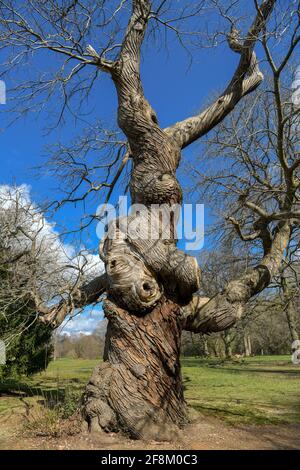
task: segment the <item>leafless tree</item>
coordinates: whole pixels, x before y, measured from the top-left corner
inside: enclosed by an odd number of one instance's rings
[[[44,306],[47,312],[49,306],[60,301],[70,305],[72,293],[78,289],[78,285],[86,283],[90,276],[94,274],[96,268],[90,255],[86,256],[84,252],[77,251],[69,246],[63,244],[53,226],[47,221],[39,208],[31,201],[27,187],[18,187],[0,186],[0,258],[1,272],[0,305],[1,316],[7,325],[3,339],[8,348],[15,336],[19,336],[34,323],[39,320],[39,316]],[[27,306],[28,315],[23,315],[22,321],[13,321],[18,314],[18,309],[23,309]],[[28,325],[29,315],[33,321]],[[30,315],[35,311],[36,315]]]
[[[158,241],[144,235],[150,215],[160,226],[158,216],[151,211],[151,204],[182,204],[182,191],[176,176],[182,150],[214,128],[233,110],[243,97],[256,89],[263,79],[254,49],[259,38],[270,40],[275,22],[296,24],[292,50],[299,40],[297,2],[291,2],[287,13],[281,14],[281,3],[268,31],[267,23],[277,0],[265,0],[248,5],[250,22],[247,27],[235,15],[238,2],[210,2],[218,10],[220,20],[231,22],[231,30],[227,36],[229,47],[241,57],[232,78],[223,93],[199,114],[162,129],[155,112],[145,97],[140,74],[141,49],[147,30],[153,35],[158,34],[157,25],[174,34],[185,47],[185,31],[181,28],[186,18],[195,18],[206,11],[207,2],[185,2],[175,11],[170,1],[152,2],[148,0],[116,1],[79,1],[59,2],[55,0],[21,2],[0,0],[1,48],[8,54],[5,71],[29,60],[32,65],[38,54],[50,54],[62,63],[59,71],[45,73],[16,86],[17,96],[25,105],[37,110],[44,101],[54,97],[59,87],[65,99],[59,121],[77,93],[84,100],[101,71],[109,74],[116,89],[118,100],[118,124],[127,139],[126,145],[132,164],[130,187],[132,202],[144,205],[148,209],[127,219],[127,227],[139,225],[141,235],[135,238],[120,218],[111,225],[110,230],[114,237],[107,236],[101,243],[100,255],[105,263],[106,273],[76,291],[71,306],[80,306],[97,300],[103,292],[107,293],[104,309],[108,322],[104,363],[95,369],[84,396],[83,414],[91,430],[100,428],[109,431],[123,430],[135,438],[169,439],[187,420],[180,369],[180,337],[183,329],[197,333],[219,331],[229,328],[241,317],[244,307],[251,297],[264,289],[278,270],[290,237],[292,223],[298,216],[294,202],[298,187],[295,178],[297,164],[280,154],[279,162],[284,174],[284,203],[275,210],[262,208],[247,193],[239,206],[253,210],[260,217],[254,234],[263,238],[264,250],[261,261],[209,300],[193,296],[200,288],[200,272],[196,259],[176,249],[175,229],[167,240],[160,234]],[[56,327],[70,311],[70,305],[63,302],[43,316]],[[114,179],[118,176],[127,158],[124,154],[115,159],[119,166],[114,171]],[[279,102],[275,111],[282,128],[281,107]],[[275,69],[277,77],[284,67],[284,63]],[[188,42],[201,35],[190,33]],[[272,232],[267,229],[270,223],[276,224]],[[281,145],[282,131],[278,140]]]

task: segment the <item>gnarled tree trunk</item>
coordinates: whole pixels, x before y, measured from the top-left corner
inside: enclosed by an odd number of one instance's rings
[[[165,204],[169,206],[181,203],[181,190],[175,174],[180,158],[180,147],[159,126],[154,112],[144,96],[140,79],[140,50],[150,10],[150,1],[133,1],[133,11],[119,58],[112,75],[117,90],[119,103],[118,114],[119,125],[128,138],[133,164],[130,189],[132,204],[143,204],[142,213],[126,219],[118,220],[110,226],[107,236],[100,248],[100,254],[105,263],[108,283],[108,299],[103,306],[108,322],[104,364],[96,368],[86,390],[84,401],[84,414],[91,429],[99,427],[106,430],[121,430],[136,438],[169,439],[186,421],[186,412],[180,368],[181,314],[179,303],[183,300],[190,300],[191,296],[199,287],[199,271],[197,261],[176,249],[174,223],[172,222],[169,236],[163,239],[160,226],[160,215],[151,209],[153,204]],[[147,231],[151,226],[157,229],[158,237],[152,238]]]
[[[222,97],[202,115],[175,125],[165,131],[160,128],[155,112],[145,98],[140,78],[140,50],[150,12],[151,2],[147,0],[133,0],[133,10],[122,46],[119,58],[112,68],[111,73],[118,95],[118,123],[128,139],[133,166],[130,186],[132,203],[144,205],[140,212],[111,224],[106,237],[100,247],[100,255],[105,263],[108,288],[108,299],[105,303],[104,310],[109,322],[106,343],[104,363],[96,368],[85,392],[83,412],[91,430],[99,428],[113,431],[122,430],[135,438],[170,439],[187,420],[180,367],[180,345],[182,328],[193,329],[193,323],[198,323],[199,308],[205,303],[205,315],[211,320],[214,315],[219,328],[227,328],[239,317],[243,305],[257,288],[266,272],[260,267],[239,284],[233,285],[232,291],[210,301],[198,302],[197,314],[184,313],[182,306],[192,302],[192,296],[199,288],[200,273],[196,260],[176,249],[175,216],[170,218],[170,234],[166,237],[161,226],[160,214],[152,210],[155,204],[171,207],[182,203],[182,193],[176,175],[182,148],[206,132],[229,112],[240,99],[255,88],[262,79],[253,50],[255,40],[274,4],[274,0],[267,0],[262,11],[254,22],[251,31],[250,39],[244,48],[232,37],[230,45],[242,55],[236,74]],[[154,238],[147,233],[150,225],[160,235]]]
[[[181,327],[179,307],[171,301],[163,298],[151,312],[144,316],[123,310],[110,301],[105,303],[105,312],[109,322],[104,363],[95,369],[85,392],[84,413],[91,430],[101,428],[107,431],[116,431],[121,430],[132,437],[148,439],[167,440],[176,435],[176,431],[186,423],[186,405],[184,400],[179,358],[180,352]]]
[[[100,255],[105,264],[106,274],[80,289],[72,307],[94,302],[105,289],[109,295],[103,307],[108,323],[104,362],[95,369],[85,392],[82,412],[91,430],[123,431],[136,438],[170,439],[187,420],[180,367],[180,346],[182,329],[199,333],[222,331],[230,327],[240,318],[244,306],[250,297],[264,289],[277,269],[289,238],[290,228],[288,223],[281,224],[261,263],[238,280],[230,282],[225,290],[211,299],[192,296],[199,290],[200,273],[196,259],[177,249],[175,227],[177,215],[169,211],[169,235],[165,234],[160,212],[154,209],[152,205],[163,205],[169,209],[182,203],[182,192],[176,176],[182,149],[206,133],[225,117],[244,96],[256,88],[263,79],[253,50],[256,41],[274,5],[275,0],[264,0],[243,44],[239,42],[233,30],[229,36],[229,46],[242,57],[232,79],[222,95],[202,113],[178,123],[164,130],[160,128],[155,112],[145,98],[140,77],[140,51],[151,9],[151,0],[132,0],[132,13],[118,59],[115,63],[104,62],[90,46],[98,67],[111,74],[118,96],[118,123],[128,140],[133,167],[130,186],[132,203],[142,205],[136,213],[113,222],[100,246]],[[57,326],[69,311],[69,306],[62,304],[43,318]],[[155,231],[156,237],[149,235],[149,227]]]

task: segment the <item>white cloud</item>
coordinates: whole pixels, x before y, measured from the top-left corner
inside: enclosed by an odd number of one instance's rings
[[[68,292],[70,284],[76,283],[80,268],[87,280],[103,272],[104,266],[98,255],[94,255],[82,247],[77,250],[75,246],[62,241],[54,223],[49,222],[36,204],[31,199],[29,186],[24,184],[14,187],[7,185],[0,185],[0,217],[1,221],[0,230],[1,243],[10,247],[15,254],[31,249],[33,238],[37,246],[36,252],[38,275],[41,293],[46,301],[52,299],[54,294]]]
[[[63,325],[59,328],[58,333],[62,335],[71,336],[75,336],[81,334],[89,335],[92,334],[97,326],[104,318],[102,308],[93,308],[90,312],[79,314],[65,321]]]

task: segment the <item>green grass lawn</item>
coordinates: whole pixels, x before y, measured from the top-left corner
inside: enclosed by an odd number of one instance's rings
[[[228,361],[188,359],[183,359],[183,374],[186,391],[185,396],[190,406],[202,412],[217,415],[232,423],[245,422],[258,424],[273,423],[300,423],[300,367],[292,364],[290,356],[274,356],[270,357],[254,357],[238,362]]]
[[[265,356],[244,359],[240,361],[223,361],[216,359],[182,358],[185,393],[188,404],[193,408],[203,413],[218,416],[230,423],[253,423],[257,424],[276,423],[300,423],[300,366],[292,365],[290,356]],[[59,399],[68,391],[75,391],[78,395],[83,389],[93,368],[99,362],[91,360],[60,359],[51,363],[46,372],[35,375],[33,378],[7,382],[0,384],[0,393],[15,391],[16,396],[8,396],[0,400],[0,415],[21,405],[18,394],[23,393],[27,395]]]

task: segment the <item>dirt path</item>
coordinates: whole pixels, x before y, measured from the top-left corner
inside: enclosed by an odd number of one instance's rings
[[[108,434],[99,434],[93,435],[83,434],[76,436],[57,439],[36,437],[37,438],[20,438],[17,422],[9,434],[5,428],[5,424],[1,422],[0,431],[0,449],[53,449],[63,450],[80,449],[103,450],[136,450],[140,449],[147,450],[174,450],[179,449],[190,450],[253,449],[300,449],[300,425],[295,426],[247,426],[243,425],[232,427],[215,418],[206,416],[200,416],[183,431],[180,441],[164,443],[133,441],[118,435]]]

